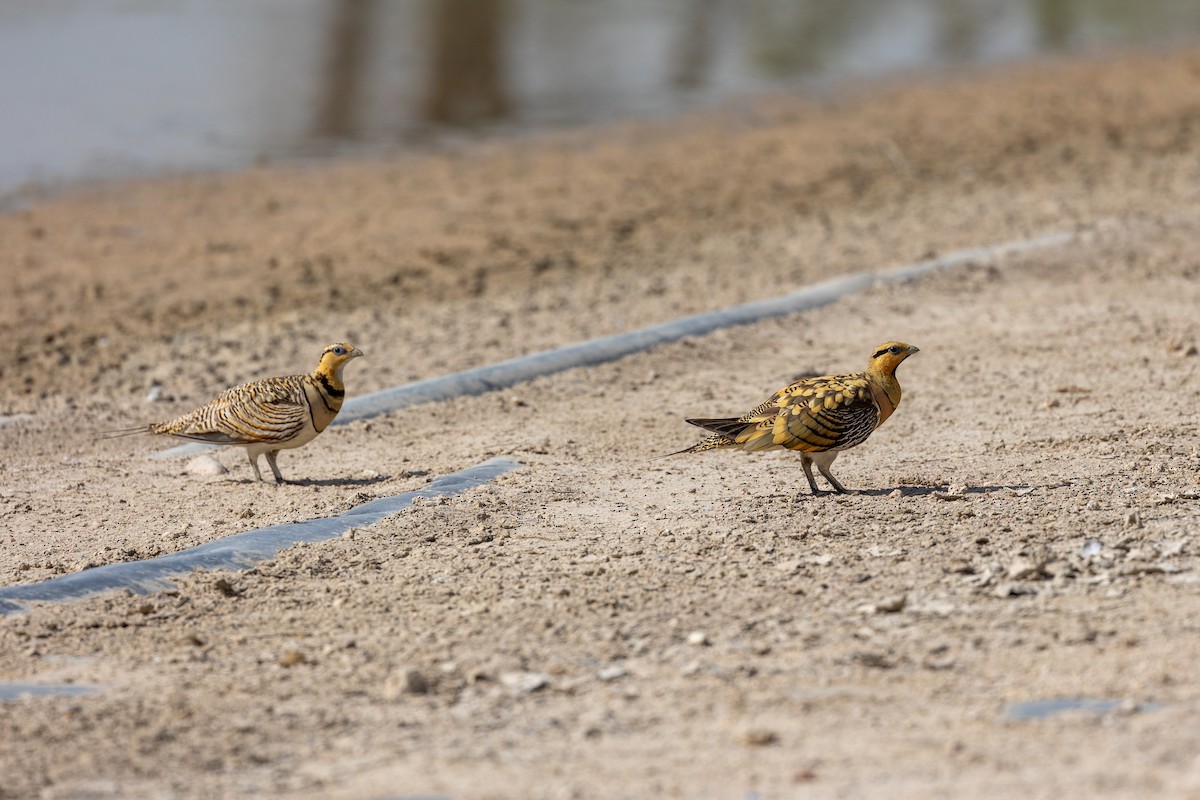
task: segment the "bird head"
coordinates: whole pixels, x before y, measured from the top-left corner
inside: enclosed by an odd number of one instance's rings
[[[919,352],[919,348],[900,342],[892,341],[878,345],[873,352],[868,364],[868,371],[889,375],[893,375],[898,365],[911,355]]]
[[[327,346],[322,353],[316,371],[335,379],[340,383],[342,370],[345,364],[354,358],[364,356],[363,352],[351,344],[345,343],[335,343]]]

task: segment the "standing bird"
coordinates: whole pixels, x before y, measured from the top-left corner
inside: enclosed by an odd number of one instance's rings
[[[894,371],[907,357],[919,351],[917,347],[898,342],[886,342],[875,349],[864,372],[802,379],[784,388],[741,418],[687,419],[688,423],[712,432],[712,436],[676,454],[701,452],[717,449],[737,449],[752,452],[781,448],[800,451],[802,465],[813,495],[820,494],[811,469],[813,462],[837,493],[848,492],[829,470],[839,452],[862,444],[894,411],[901,401],[901,389]]]
[[[173,420],[115,433],[119,435],[146,433],[172,436],[211,444],[244,446],[257,479],[263,481],[258,464],[258,457],[264,454],[278,484],[285,482],[276,464],[276,458],[280,450],[300,447],[313,439],[327,427],[340,410],[345,394],[341,371],[349,360],[363,355],[362,351],[350,344],[336,343],[325,347],[315,370],[310,374],[262,379],[227,390],[209,403]]]

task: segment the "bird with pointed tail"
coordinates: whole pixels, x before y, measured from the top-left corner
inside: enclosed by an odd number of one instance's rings
[[[345,394],[342,373],[344,366],[352,359],[363,355],[362,351],[349,343],[334,343],[325,348],[314,371],[310,374],[262,379],[229,389],[208,403],[173,420],[109,433],[114,436],[144,433],[170,436],[209,444],[245,447],[256,478],[261,483],[263,479],[258,464],[259,457],[265,455],[277,483],[285,483],[276,462],[279,451],[299,447],[311,441],[329,425],[341,409]]]
[[[862,443],[898,408],[902,391],[894,373],[901,362],[919,351],[917,347],[898,342],[888,342],[875,347],[865,372],[806,378],[787,386],[740,418],[686,419],[689,423],[713,433],[708,438],[673,455],[721,449],[734,449],[751,452],[779,449],[799,451],[803,468],[813,495],[821,494],[812,472],[813,463],[837,493],[847,493],[846,489],[829,470],[839,453]]]

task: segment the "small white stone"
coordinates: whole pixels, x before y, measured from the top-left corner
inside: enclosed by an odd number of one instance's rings
[[[228,473],[228,469],[224,466],[212,456],[205,454],[197,457],[188,462],[185,467],[185,473],[196,476],[216,476],[223,475]]]
[[[710,644],[710,641],[706,633],[702,631],[694,631],[688,634],[687,639],[688,644],[695,646],[706,646]]]
[[[622,667],[618,666],[613,666],[600,670],[597,674],[597,679],[601,681],[611,681],[619,679],[627,675],[627,671]]]
[[[509,672],[499,675],[499,682],[511,691],[518,693],[531,693],[547,687],[551,681],[546,674],[531,672]]]

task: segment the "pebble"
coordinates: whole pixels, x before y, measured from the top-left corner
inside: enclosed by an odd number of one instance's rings
[[[627,671],[622,667],[618,666],[612,666],[599,671],[596,676],[599,681],[611,681],[619,679],[627,675]]]
[[[927,600],[919,605],[919,607],[912,609],[924,615],[930,615],[946,617],[958,612],[960,610],[957,605],[947,600]]]
[[[533,672],[507,672],[499,675],[499,683],[512,691],[518,693],[531,693],[546,688],[550,683],[550,677],[544,674]]]
[[[887,614],[898,613],[904,610],[907,605],[908,598],[906,594],[894,595],[896,596],[887,597],[874,603],[869,603],[859,607],[859,612],[865,614]]]
[[[1025,557],[1016,557],[1009,565],[1006,572],[1008,578],[1015,580],[1027,580],[1039,577],[1045,572],[1046,561],[1043,559],[1036,560]]]
[[[221,577],[216,579],[213,583],[213,588],[226,597],[238,597],[242,595],[242,590],[238,589],[234,584],[225,577]]]
[[[851,660],[865,667],[876,669],[890,669],[895,666],[895,662],[890,659],[886,654],[878,652],[861,651],[851,655]]]
[[[741,744],[751,747],[762,747],[777,744],[779,741],[779,735],[773,731],[765,729],[751,729],[740,733],[739,740]]]
[[[1028,586],[1011,582],[1000,583],[994,590],[992,594],[996,597],[1002,599],[1024,595],[1037,594],[1036,590]]]
[[[304,653],[294,650],[286,652],[280,656],[278,663],[285,668],[306,664],[308,660]]]
[[[414,668],[407,668],[392,672],[385,681],[383,692],[384,698],[388,700],[395,700],[404,695],[422,695],[430,692],[430,683],[420,671]]]
[[[708,646],[710,641],[706,633],[702,631],[693,631],[687,635],[687,644],[695,646]]]
[[[187,463],[185,467],[185,473],[196,476],[216,476],[223,475],[228,473],[228,469],[224,466],[212,456],[207,454],[198,456]]]

